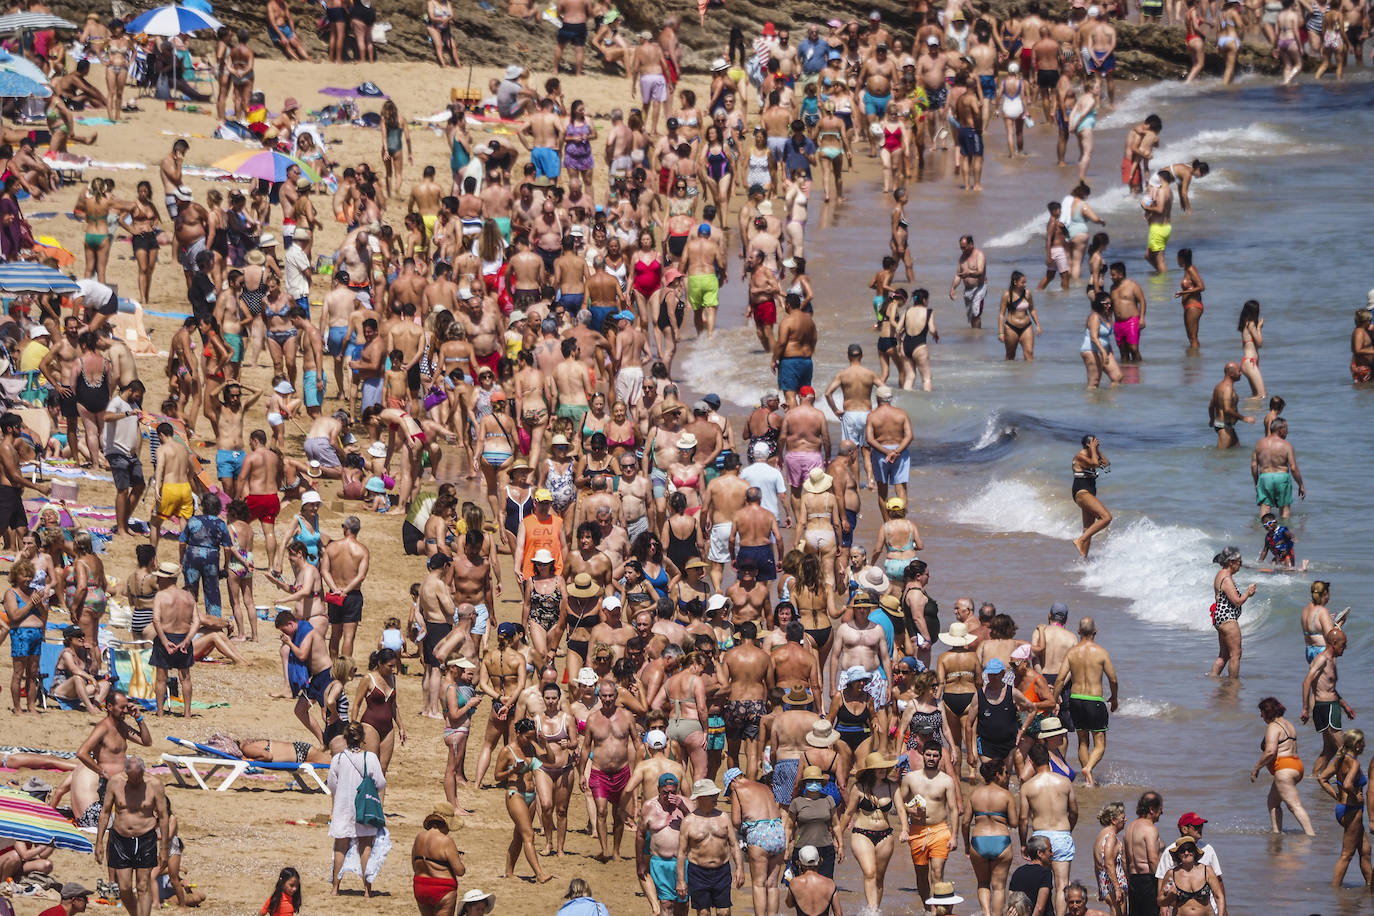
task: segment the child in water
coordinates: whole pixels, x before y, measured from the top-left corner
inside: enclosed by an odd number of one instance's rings
[[[1271,556],[1275,565],[1293,568],[1296,564],[1294,549],[1294,540],[1287,526],[1280,525],[1276,516],[1272,513],[1265,513],[1260,520],[1266,532],[1259,559],[1262,562],[1267,554]],[[1304,572],[1307,568],[1308,562],[1303,561],[1301,568]]]

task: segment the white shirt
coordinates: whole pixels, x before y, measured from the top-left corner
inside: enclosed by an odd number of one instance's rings
[[[1210,867],[1217,876],[1221,877],[1223,873],[1220,866],[1218,857],[1213,846],[1199,841],[1200,858],[1199,864]],[[1156,870],[1155,877],[1162,880],[1168,871],[1174,867],[1173,857],[1165,847]]]
[[[740,476],[752,486],[759,488],[762,494],[761,505],[775,515],[781,525],[784,518],[779,497],[787,492],[786,483],[780,471],[765,461],[756,461],[741,470]]]
[[[114,294],[114,290],[109,286],[93,278],[84,278],[77,281],[80,291],[80,296],[86,306],[98,309],[105,306]]]
[[[310,260],[301,247],[293,245],[286,249],[283,258],[284,288],[289,298],[296,300],[309,295],[310,289],[309,271],[310,267]]]
[[[107,418],[105,422],[103,449],[106,454],[117,453],[132,457],[138,457],[141,451],[142,437],[137,416],[124,417],[116,420],[107,419],[111,414],[131,412],[135,409],[126,401],[117,395],[110,398],[106,411]]]

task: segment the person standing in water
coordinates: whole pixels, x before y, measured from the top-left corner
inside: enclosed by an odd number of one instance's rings
[[[1097,497],[1096,488],[1097,477],[1101,471],[1110,467],[1110,463],[1101,452],[1099,438],[1087,433],[1082,440],[1082,447],[1072,460],[1072,498],[1082,511],[1083,532],[1072,541],[1082,557],[1087,558],[1093,536],[1105,530],[1112,522],[1112,515]]]

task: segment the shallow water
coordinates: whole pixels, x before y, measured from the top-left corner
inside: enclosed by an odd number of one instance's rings
[[[986,194],[968,198],[946,173],[915,185],[908,210],[918,283],[931,290],[943,341],[932,347],[935,392],[900,395],[917,433],[911,495],[946,624],[954,598],[965,593],[1016,616],[1024,638],[1056,599],[1094,617],[1121,676],[1122,709],[1114,718],[1100,789],[1080,789],[1075,878],[1094,888],[1090,851],[1101,803],[1122,798],[1130,811],[1146,786],[1164,793],[1161,833],[1169,843],[1177,815],[1194,809],[1210,820],[1205,836],[1221,854],[1232,912],[1369,913],[1374,908],[1353,867],[1342,891],[1328,886],[1340,839],[1330,800],[1309,778],[1299,787],[1319,836],[1270,836],[1265,805],[1268,777],[1249,783],[1263,729],[1254,706],[1263,696],[1278,695],[1296,723],[1304,665],[1298,616],[1313,577],[1332,581],[1332,609],[1354,605],[1341,687],[1351,706],[1374,717],[1374,690],[1359,666],[1374,645],[1364,599],[1372,583],[1361,547],[1369,490],[1358,468],[1372,441],[1365,422],[1374,392],[1352,389],[1347,370],[1352,313],[1372,284],[1364,255],[1374,164],[1364,148],[1374,129],[1374,85],[1361,70],[1350,84],[1281,88],[1257,78],[1226,89],[1215,82],[1122,88],[1117,112],[1099,122],[1090,201],[1113,239],[1107,260],[1123,260],[1150,300],[1142,363],[1119,389],[1087,393],[1078,350],[1087,309],[1081,288],[1035,294],[1041,325],[1034,363],[1006,364],[993,330],[969,331],[960,305],[946,298],[961,232],[971,232],[988,254],[990,330],[997,301],[1013,268],[1037,280],[1043,265],[1044,204],[1068,193],[1077,172],[1053,167],[1053,133],[1038,126],[1026,142],[1032,159],[1008,163],[999,122],[987,136]],[[1240,572],[1238,583],[1259,585],[1246,609],[1243,678],[1219,683],[1203,678],[1217,647],[1207,616],[1216,550],[1235,543],[1250,563],[1262,544],[1248,464],[1256,427],[1240,426],[1242,448],[1221,454],[1206,421],[1206,404],[1226,360],[1239,360],[1238,308],[1249,297],[1260,300],[1266,321],[1261,366],[1270,394],[1281,394],[1308,492],[1290,522],[1309,574]],[[859,341],[877,366],[867,285],[887,244],[887,205],[875,176],[866,173],[850,190],[851,198],[810,228],[807,244],[822,336],[815,378],[819,390],[842,365],[845,344]],[[1180,272],[1153,279],[1143,261],[1144,223],[1118,179],[1125,128],[1152,111],[1165,121],[1159,164],[1206,158],[1213,172],[1193,185],[1193,215],[1176,214],[1168,255],[1190,246],[1207,287],[1199,353],[1188,353],[1175,292]],[[711,347],[688,345],[677,369],[691,388],[751,406],[772,380],[751,331],[742,326],[743,286],[733,279],[722,294],[722,329]],[[1116,520],[1084,563],[1069,542],[1082,525],[1069,496],[1069,463],[1085,431],[1098,435],[1113,466],[1098,490]],[[916,909],[907,852],[899,847],[892,861],[885,913]],[[972,875],[960,849],[947,873],[975,911]],[[862,886],[849,861],[841,870],[847,908],[862,905]],[[1310,767],[1320,745],[1313,730],[1299,725],[1300,754]],[[871,546],[875,512],[870,494],[860,541]],[[1242,409],[1260,419],[1267,404],[1245,399]]]

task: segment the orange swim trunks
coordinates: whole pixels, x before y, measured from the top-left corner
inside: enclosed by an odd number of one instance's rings
[[[943,822],[920,828],[911,834],[909,844],[913,865],[926,867],[931,859],[947,859],[949,855],[949,847],[951,836],[948,824]]]

